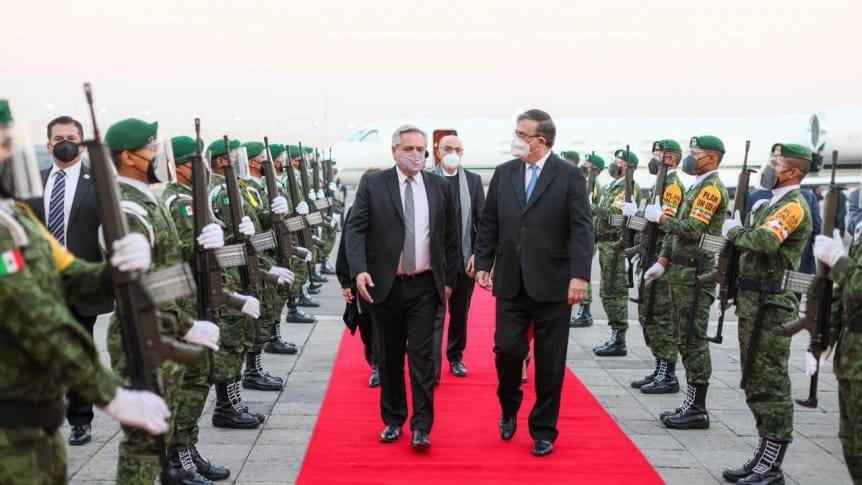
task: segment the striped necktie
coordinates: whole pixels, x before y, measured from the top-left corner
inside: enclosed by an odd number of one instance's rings
[[[407,177],[404,195],[404,216],[405,236],[402,254],[402,268],[405,274],[411,275],[416,271],[415,262],[415,211],[412,184],[413,177]]]
[[[55,178],[49,206],[48,224],[48,228],[51,233],[61,244],[65,245],[65,220],[64,211],[65,195],[66,175],[63,170],[58,170],[55,174]]]

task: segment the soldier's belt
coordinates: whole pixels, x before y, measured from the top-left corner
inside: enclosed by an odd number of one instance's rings
[[[602,235],[598,236],[597,240],[600,242],[614,242],[618,240],[619,240],[620,236],[619,234],[609,234],[611,235],[605,234],[607,235]]]
[[[692,267],[698,267],[698,262],[697,258],[689,257],[683,255],[675,254],[671,255],[669,259],[672,264],[683,266]]]
[[[43,428],[55,430],[63,424],[66,412],[65,401],[61,399],[56,401],[44,403],[36,403],[24,401],[0,401],[0,428]]]
[[[757,279],[739,276],[737,283],[738,289],[764,294],[777,294],[785,292],[783,282],[779,281]]]
[[[842,325],[852,332],[857,333],[862,333],[862,318],[842,317]]]

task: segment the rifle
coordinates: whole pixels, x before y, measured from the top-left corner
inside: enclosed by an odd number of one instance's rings
[[[634,232],[627,227],[627,217],[622,217],[618,219],[613,219],[612,225],[616,224],[616,220],[621,224],[622,230],[620,239],[613,244],[614,253],[612,259],[611,265],[612,271],[611,282],[611,286],[615,287],[617,276],[617,272],[616,267],[619,262],[619,255],[626,248],[633,246],[633,242]],[[624,202],[629,202],[633,194],[633,168],[628,161],[630,157],[630,147],[626,144],[626,162],[627,166],[624,184]],[[632,289],[633,285],[633,276],[632,272],[631,261],[629,260],[628,278],[627,287]]]
[[[159,306],[175,299],[192,296],[195,291],[195,283],[188,265],[180,264],[144,275],[111,267],[113,289],[127,363],[126,371],[131,379],[133,389],[149,391],[160,394],[155,371],[168,358],[189,367],[199,364],[202,355],[200,347],[179,342],[167,335],[165,326],[171,322],[158,311]],[[85,83],[84,88],[93,124],[93,139],[83,142],[89,155],[91,169],[99,203],[99,214],[109,261],[113,255],[113,243],[130,233],[122,211],[114,166],[109,160],[101,140],[96,119],[90,83]],[[164,435],[158,435],[155,440],[161,471],[160,477],[163,484],[180,484],[185,474],[173,473],[167,462]]]
[[[741,252],[735,245],[727,242],[723,237],[703,234],[699,246],[705,251],[719,253],[716,267],[711,273],[697,276],[697,284],[702,287],[719,284],[718,296],[720,312],[716,334],[716,336],[706,338],[711,342],[720,344],[723,340],[722,334],[726,311],[730,306],[731,299],[735,302],[738,291],[739,260]],[[734,203],[731,215],[733,217],[737,212],[742,216],[745,211],[750,177],[755,170],[748,168],[748,158],[751,141],[747,140],[745,146],[745,152],[742,169],[739,175],[734,199]]]
[[[626,257],[631,261],[635,255],[639,255],[640,276],[638,286],[638,298],[630,298],[631,302],[640,303],[647,302],[644,309],[645,325],[651,322],[655,298],[655,285],[650,286],[647,300],[643,297],[646,283],[645,276],[646,270],[652,266],[657,260],[661,231],[657,223],[647,221],[643,218],[634,216],[627,221],[627,228],[634,230],[642,229],[640,243],[624,250]],[[661,162],[653,191],[653,198],[657,197],[662,198],[665,190],[668,167],[663,161],[667,152],[666,142],[662,147],[661,156]]]
[[[312,182],[313,190],[317,191],[321,188],[320,179],[320,163],[317,157],[317,150],[315,150],[315,158],[312,162]],[[322,214],[326,214],[328,219],[330,211],[330,205],[328,199],[324,197],[325,198],[316,198],[314,201],[314,205]]]
[[[303,222],[301,218],[292,218],[295,220],[290,221],[281,214],[271,213],[272,226],[277,248],[276,255],[278,265],[285,268],[289,266],[289,261],[291,256],[296,256],[301,259],[305,259],[308,250],[303,251],[291,244],[290,233],[302,229]],[[264,137],[265,151],[265,159],[261,165],[270,204],[271,205],[273,201],[279,194],[276,183],[276,177],[274,169],[274,165],[270,155],[269,148],[268,137]]]
[[[809,349],[817,360],[818,368],[810,380],[809,394],[807,398],[794,400],[800,405],[813,408],[818,406],[817,391],[820,355],[836,340],[839,328],[830,328],[833,282],[828,279],[829,267],[818,260],[814,276],[788,270],[784,275],[784,290],[807,294],[805,309],[802,316],[783,326],[784,334],[788,336],[794,335],[804,328],[810,334]],[[837,224],[840,192],[844,187],[837,185],[835,179],[838,155],[838,151],[833,151],[832,160],[830,188],[825,198],[823,223],[821,234],[831,237]]]
[[[596,169],[590,168],[589,172],[587,176],[587,183],[588,197],[592,205],[593,199],[593,195],[595,188]],[[591,156],[595,156],[595,152],[593,151]]]
[[[320,249],[324,247],[324,242],[311,232],[311,227],[316,227],[323,223],[323,218],[318,210],[312,210],[304,218],[306,223],[305,234],[307,242]],[[298,195],[307,203],[310,208],[316,208],[313,200],[308,196],[311,191],[306,162],[304,157],[301,153],[300,158],[300,165],[299,170],[302,189]],[[301,142],[297,144],[302,154],[302,145]]]

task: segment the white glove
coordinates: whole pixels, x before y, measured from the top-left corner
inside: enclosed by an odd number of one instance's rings
[[[132,271],[144,271],[148,270],[151,264],[151,248],[148,240],[143,234],[133,232],[113,242],[113,254],[111,258],[111,265],[121,271],[127,272]]]
[[[170,416],[170,412],[166,403],[160,396],[148,391],[141,391],[118,388],[114,398],[102,409],[110,416],[121,424],[140,428],[153,435],[163,434],[168,431],[168,424],[167,420]]]
[[[303,215],[307,215],[309,212],[309,205],[304,201],[302,201],[297,204],[296,209],[297,214]]]
[[[282,267],[274,266],[267,271],[270,274],[278,277],[278,284],[283,285],[289,285],[293,283],[294,279],[294,273],[288,269]]]
[[[742,226],[741,219],[739,212],[740,211],[736,211],[733,217],[725,220],[723,224],[721,234],[727,240],[729,231],[734,228]]]
[[[637,211],[637,204],[631,198],[630,201],[624,203],[622,207],[622,215],[628,217],[636,215]]]
[[[660,223],[660,220],[663,214],[663,212],[660,201],[658,196],[654,199],[654,203],[649,205],[645,207],[644,215],[645,219],[651,222]]]
[[[825,264],[830,267],[834,266],[841,257],[845,255],[844,245],[840,235],[839,229],[835,229],[833,233],[833,237],[822,235],[816,235],[813,250],[814,257]]]
[[[805,360],[806,358],[806,375],[810,377],[814,375],[818,370],[820,366],[823,366],[826,360],[827,356],[831,353],[831,349],[828,349],[822,353],[820,357],[819,363],[811,351],[806,351]]]
[[[271,212],[278,215],[282,215],[287,214],[288,210],[288,205],[284,196],[278,196],[273,199],[271,206]]]
[[[645,283],[651,282],[661,277],[666,271],[664,266],[659,263],[654,263],[647,271],[644,275]]]
[[[203,249],[216,249],[221,248],[225,245],[223,229],[218,225],[214,223],[210,223],[202,228],[201,233],[197,238],[197,241]]]
[[[297,246],[297,251],[300,252],[305,252],[306,255],[303,261],[310,262],[312,258],[312,251],[300,246]]]
[[[309,191],[308,198],[311,200],[316,200],[316,192],[312,189]]]
[[[197,344],[215,351],[219,350],[218,342],[220,334],[220,330],[218,326],[212,322],[204,320],[195,320],[191,329],[183,336],[183,340],[193,344]]]
[[[251,220],[248,216],[244,216],[241,220],[239,227],[239,231],[246,236],[250,237],[255,235],[256,231],[255,227]]]
[[[336,217],[332,217],[329,224],[332,230],[333,228],[333,230],[337,229],[338,225],[338,220]]]
[[[323,200],[325,197],[325,195],[322,189],[319,189],[317,192],[317,199],[319,200]]]
[[[328,185],[328,189],[332,192],[336,192],[337,190],[337,186],[334,182],[330,182]]]
[[[241,299],[245,302],[242,307],[241,312],[251,317],[256,319],[260,317],[260,303],[258,299],[252,296],[245,295],[238,293],[233,292],[232,295]]]

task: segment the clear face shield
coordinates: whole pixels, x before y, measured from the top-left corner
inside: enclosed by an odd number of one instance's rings
[[[162,142],[161,148],[158,153],[155,160],[155,171],[159,180],[166,181],[169,183],[176,183],[177,179],[176,174],[176,165],[170,138],[169,138]]]
[[[0,197],[10,197],[20,200],[39,198],[43,196],[43,189],[39,167],[32,141],[27,136],[15,134],[11,124],[0,127]]]
[[[246,180],[250,178],[249,161],[246,147],[240,147],[235,150],[231,150],[231,159],[234,164],[236,175],[239,180]]]

